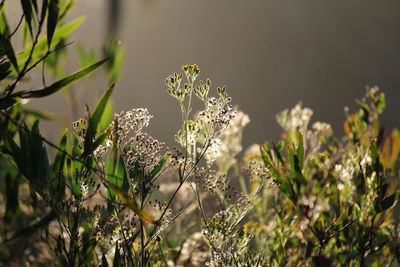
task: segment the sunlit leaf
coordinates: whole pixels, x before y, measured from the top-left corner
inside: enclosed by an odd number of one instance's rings
[[[60,40],[65,39],[85,21],[85,17],[80,17],[66,24],[56,28],[52,38],[52,44],[56,44],[60,42]],[[46,48],[48,44],[47,37],[42,36],[38,42],[32,56],[32,62],[37,61],[46,52]],[[25,48],[24,52],[17,55],[17,62],[24,62],[28,59],[30,52],[32,48],[32,43]]]
[[[30,109],[23,108],[23,112],[31,116],[35,117],[39,119],[46,120],[54,120],[58,117],[55,114],[42,111]]]
[[[106,181],[105,181],[107,185],[113,189],[121,200],[124,203],[143,220],[149,223],[154,224],[155,222],[154,218],[144,210],[139,207],[134,198],[130,197],[127,193],[118,188],[117,186],[110,182]]]
[[[93,139],[95,138],[98,126],[105,109],[107,102],[110,97],[112,93],[114,88],[114,84],[113,83],[106,91],[97,106],[93,114],[89,119],[89,123],[87,133],[85,137],[84,148],[84,152],[83,157],[85,157],[92,153],[97,147],[104,140],[106,136],[104,132],[103,134],[104,138],[100,141],[93,143]]]
[[[103,59],[103,60],[97,62],[68,76],[56,82],[49,86],[39,90],[26,91],[21,93],[15,94],[12,96],[20,95],[21,98],[37,98],[44,97],[50,95],[71,84],[86,76],[92,72],[104,63],[107,59]]]

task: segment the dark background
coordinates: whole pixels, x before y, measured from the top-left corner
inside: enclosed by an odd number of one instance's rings
[[[178,105],[167,93],[164,81],[169,74],[179,70],[182,64],[196,64],[200,66],[202,79],[210,78],[215,86],[226,85],[234,103],[250,116],[251,122],[245,131],[244,142],[245,147],[255,143],[278,139],[281,131],[275,120],[275,114],[286,108],[291,108],[299,101],[314,110],[313,121],[319,120],[331,123],[337,136],[343,135],[342,125],[344,120],[343,106],[348,106],[354,111],[354,99],[364,96],[366,85],[378,85],[387,95],[387,106],[381,122],[389,128],[400,125],[399,100],[400,70],[400,1],[332,0],[300,0],[296,1],[272,0],[126,0],[114,1],[114,9],[110,9],[111,0],[78,0],[71,18],[86,15],[86,23],[72,36],[88,47],[100,48],[110,35],[117,37],[127,49],[122,77],[114,93],[116,111],[126,110],[137,107],[147,107],[154,116],[149,131],[153,136],[173,144],[173,137],[180,125],[180,113]],[[61,94],[45,105],[40,102],[31,102],[32,106],[38,106],[52,112],[59,112],[68,107]],[[118,19],[110,19],[110,13],[117,15]]]

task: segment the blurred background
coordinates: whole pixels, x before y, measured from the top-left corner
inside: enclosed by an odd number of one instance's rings
[[[122,75],[114,92],[115,112],[146,106],[154,116],[149,131],[151,135],[174,146],[173,137],[180,125],[180,112],[177,102],[166,93],[165,78],[172,73],[178,71],[183,64],[198,64],[201,70],[200,79],[210,78],[214,87],[225,85],[233,99],[233,103],[250,116],[251,121],[244,133],[244,146],[278,139],[281,132],[274,115],[286,108],[291,108],[299,101],[314,110],[313,122],[318,120],[331,123],[337,136],[343,136],[344,105],[355,111],[354,98],[360,99],[365,94],[365,86],[378,86],[386,93],[387,107],[382,117],[382,123],[390,128],[400,125],[400,51],[400,1],[330,0],[325,1],[313,0],[292,1],[276,0],[167,0],[78,0],[70,18],[86,15],[86,21],[72,36],[86,47],[100,48],[111,37],[117,38],[126,49]],[[47,103],[33,102],[29,104],[58,114],[68,106],[60,93]],[[83,116],[85,108],[81,105],[78,115]],[[104,82],[99,92],[104,91],[107,87]],[[100,93],[92,96],[97,102]],[[49,134],[59,133],[58,129]]]

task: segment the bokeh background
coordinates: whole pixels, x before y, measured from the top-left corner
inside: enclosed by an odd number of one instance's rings
[[[70,18],[86,15],[86,21],[72,36],[86,47],[100,48],[111,37],[117,38],[126,49],[123,73],[114,93],[115,111],[127,110],[136,107],[147,107],[154,116],[149,133],[173,146],[173,137],[180,125],[180,112],[176,101],[167,94],[164,80],[169,74],[180,70],[180,65],[197,63],[201,70],[200,79],[210,78],[215,86],[227,86],[234,104],[250,116],[251,121],[244,134],[244,146],[278,139],[281,132],[274,116],[283,109],[292,107],[299,101],[314,110],[313,121],[319,120],[331,123],[337,136],[343,136],[344,106],[355,109],[354,99],[364,96],[366,86],[379,86],[387,95],[387,107],[382,117],[382,123],[390,128],[400,124],[400,51],[400,1],[356,0],[305,0],[297,1],[275,0],[78,0]],[[51,112],[62,113],[68,106],[62,96],[58,95],[45,103],[35,102],[29,103]],[[80,115],[85,110],[82,105]]]

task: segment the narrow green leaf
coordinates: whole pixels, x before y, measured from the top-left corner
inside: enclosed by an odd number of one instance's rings
[[[288,154],[289,162],[290,166],[290,170],[292,173],[293,175],[295,172],[295,165],[294,152],[292,148],[290,147],[289,146],[287,150]]]
[[[378,114],[381,114],[383,111],[386,105],[385,96],[385,94],[383,93],[381,93],[379,99],[379,100],[376,106],[376,110]]]
[[[1,33],[0,36],[0,45],[3,50],[3,51],[7,56],[10,61],[16,70],[18,73],[19,71],[17,60],[15,55],[14,50],[10,41],[8,37],[6,37],[4,33]]]
[[[122,266],[121,263],[121,258],[119,250],[118,243],[117,243],[115,247],[115,250],[113,262],[113,267],[118,267]]]
[[[47,112],[30,109],[28,109],[24,108],[23,111],[26,114],[35,117],[39,119],[46,120],[53,120],[57,118],[57,116],[52,113],[47,113]]]
[[[107,180],[120,188],[124,187],[123,186],[123,180],[127,178],[127,176],[122,158],[118,155],[117,148],[113,146],[111,160],[109,160],[107,167],[107,173],[110,174],[107,178]],[[111,188],[110,187],[107,193],[107,199],[110,200],[115,200],[116,195],[115,191]]]
[[[10,62],[7,61],[3,63],[0,66],[0,81],[6,78],[11,72],[10,68],[11,66]]]
[[[105,133],[103,133],[103,137],[104,138],[96,140],[97,141],[93,143],[93,139],[95,138],[98,126],[106,106],[108,99],[109,99],[114,88],[114,84],[113,83],[106,91],[97,106],[92,116],[90,117],[89,122],[87,133],[85,137],[84,148],[84,152],[82,156],[83,157],[90,155],[105,138],[106,137]]]
[[[18,209],[19,204],[18,200],[19,184],[19,175],[15,176],[17,177],[12,177],[10,173],[7,173],[5,181],[5,202],[6,210],[4,216],[4,224],[5,222],[7,228],[9,227],[9,223],[13,220],[12,219],[15,215]]]
[[[99,123],[99,128],[100,132],[107,130],[111,123],[113,119],[114,111],[114,101],[111,99],[109,99],[105,108],[102,118]]]
[[[400,199],[400,191],[398,191],[394,193],[380,202],[376,202],[375,207],[375,211],[378,213],[380,213],[390,208],[394,203],[396,201]]]
[[[55,198],[57,201],[57,203],[61,202],[65,197],[65,181],[64,170],[66,159],[66,155],[63,151],[58,150],[56,154],[52,168],[52,179],[53,191]],[[63,134],[59,143],[59,148],[64,151],[66,150],[67,142],[67,134],[68,130],[66,129]]]
[[[0,110],[4,110],[9,108],[15,104],[16,102],[16,100],[12,98],[6,98],[4,99],[0,99]]]
[[[70,22],[61,26],[56,29],[52,38],[52,43],[59,43],[61,40],[66,38],[84,22],[85,17],[80,17]],[[39,40],[32,56],[32,62],[35,62],[43,56],[46,51],[47,41],[47,37],[43,37],[39,39]],[[32,48],[32,44],[28,45],[23,52],[17,55],[17,62],[24,62],[28,59],[30,52]],[[43,1],[44,4],[48,1]]]
[[[101,261],[101,267],[109,267],[107,260],[104,254],[103,255]]]
[[[52,168],[52,174],[53,176],[58,174],[63,171],[66,157],[65,153],[59,150],[57,150],[57,151]],[[66,150],[67,140],[67,134],[68,130],[66,128],[62,135],[61,139],[59,143],[59,148],[60,148],[65,151]]]
[[[56,27],[58,19],[59,11],[58,0],[50,0],[48,7],[47,27],[47,39],[48,47],[49,49],[52,41],[52,40]]]
[[[32,4],[35,10],[35,11],[37,15],[38,9],[37,0],[32,0]]]
[[[21,4],[23,9],[24,17],[27,24],[32,38],[33,38],[32,23],[31,25],[32,15],[32,8],[31,1],[29,0],[21,0]]]
[[[86,76],[92,72],[100,66],[105,62],[107,61],[107,59],[103,59],[103,60],[97,62],[68,76],[60,80],[45,88],[38,90],[28,91],[21,95],[21,98],[39,98],[44,97],[50,95],[71,84]]]
[[[97,129],[98,125],[106,107],[106,105],[112,93],[114,88],[114,84],[112,84],[106,91],[102,97],[96,108],[95,112],[94,112],[89,121],[89,128],[92,127],[92,130],[97,131]]]
[[[305,151],[304,150],[303,137],[301,133],[299,131],[299,144],[297,150],[297,155],[299,162],[299,166],[301,170],[303,167],[304,155]]]
[[[40,18],[40,21],[44,21],[46,15],[48,10],[48,1],[50,0],[43,0],[42,3]]]
[[[0,34],[2,34],[7,37],[10,35],[10,30],[8,24],[8,22],[6,16],[5,6],[4,4],[1,8],[0,13]],[[0,56],[1,56],[5,55],[4,51],[0,51]],[[2,50],[1,48],[0,50]]]

